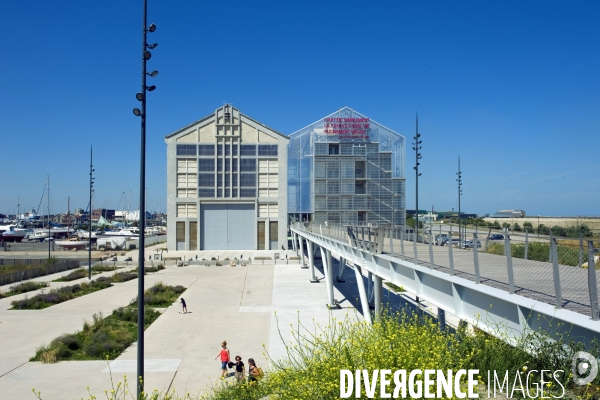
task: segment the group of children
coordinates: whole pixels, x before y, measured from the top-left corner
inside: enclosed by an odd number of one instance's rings
[[[220,357],[221,363],[221,378],[223,379],[228,376],[227,368],[235,368],[234,375],[238,382],[243,382],[245,378],[245,365],[238,354],[235,358],[235,362],[231,362],[229,350],[227,347],[227,342],[223,341],[221,345],[222,349],[216,357],[215,360]],[[248,361],[249,366],[248,375],[248,381],[256,381],[262,378],[264,374],[261,368],[257,366],[253,358],[249,358]],[[183,313],[187,313],[187,306],[185,301],[182,297],[180,300]]]
[[[221,363],[221,378],[223,379],[228,376],[227,368],[235,368],[234,375],[238,382],[239,383],[243,382],[245,378],[245,365],[242,361],[242,359],[238,354],[235,358],[235,363],[230,361],[230,356],[229,349],[227,349],[227,342],[223,341],[221,345],[221,349],[219,353],[215,358],[215,360],[220,357]],[[249,358],[248,361],[249,366],[248,375],[248,381],[256,381],[262,378],[264,374],[261,368],[257,366],[253,358]]]

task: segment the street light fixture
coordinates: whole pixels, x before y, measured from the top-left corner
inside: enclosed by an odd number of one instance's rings
[[[419,171],[419,164],[420,166],[419,160],[423,157],[419,151],[422,149],[420,137],[421,136],[418,132],[418,112],[416,115],[416,135],[413,137],[414,141],[412,149],[415,151],[415,165],[414,169],[416,174],[416,193],[415,216],[415,228],[418,236],[419,223],[418,212],[419,211],[418,206],[418,178],[422,175]]]
[[[137,394],[138,398],[142,398],[144,382],[144,281],[145,239],[144,235],[146,222],[145,219],[145,164],[146,142],[146,91],[153,91],[157,87],[153,85],[149,87],[146,84],[146,76],[156,77],[159,71],[154,71],[150,73],[146,72],[146,62],[152,57],[152,53],[146,49],[154,49],[158,44],[147,45],[147,32],[154,32],[156,29],[156,25],[152,24],[147,28],[147,0],[143,1],[143,30],[142,53],[142,89],[140,93],[136,94],[136,99],[141,102],[141,110],[135,107],[133,110],[134,115],[141,117],[141,148],[140,171],[140,193],[139,228],[138,279],[138,292],[137,345]]]

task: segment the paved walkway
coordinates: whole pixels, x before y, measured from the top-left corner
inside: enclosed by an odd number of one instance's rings
[[[159,281],[172,285],[182,285],[188,288],[184,294],[190,313],[181,314],[177,303],[169,307],[145,332],[146,390],[175,388],[179,392],[198,392],[220,377],[219,362],[214,360],[220,349],[220,342],[227,340],[232,356],[239,355],[245,360],[252,356],[262,367],[267,365],[265,350],[275,359],[285,354],[284,342],[291,342],[290,323],[296,324],[299,316],[306,325],[316,324],[325,325],[329,322],[330,313],[325,306],[327,299],[325,283],[314,284],[309,282],[310,271],[296,265],[262,265],[209,267],[192,265],[178,268],[170,263],[165,270],[145,276],[147,288]],[[41,310],[24,311],[8,309],[14,297],[0,300],[0,392],[3,398],[17,399],[29,398],[33,387],[41,391],[43,399],[59,399],[88,397],[86,387],[90,386],[90,392],[97,396],[112,388],[106,361],[76,361],[47,364],[27,361],[35,354],[36,348],[65,333],[73,333],[82,328],[83,322],[99,311],[108,316],[115,308],[127,305],[137,294],[137,279],[107,289]],[[136,362],[136,344],[132,344],[118,359],[110,363],[113,380],[120,381],[126,374],[130,382],[135,381]],[[346,312],[361,318],[354,310],[355,304],[349,301],[342,304],[345,308],[332,312],[342,317]],[[338,300],[347,297],[336,288],[335,296]],[[153,248],[147,248],[146,257],[155,252]],[[74,283],[52,283],[52,287]],[[51,280],[52,275],[35,280]]]

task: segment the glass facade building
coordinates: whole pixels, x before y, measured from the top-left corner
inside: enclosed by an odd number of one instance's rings
[[[345,107],[330,115],[290,135],[288,147],[288,213],[292,220],[304,220],[307,216],[315,222],[326,222],[348,224],[361,224],[365,223],[398,225],[405,223],[405,137],[349,108]]]

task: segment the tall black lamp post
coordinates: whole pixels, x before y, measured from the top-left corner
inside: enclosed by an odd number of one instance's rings
[[[136,93],[136,99],[141,102],[141,110],[135,107],[133,110],[134,115],[141,117],[141,148],[140,171],[140,194],[139,229],[138,284],[138,313],[137,326],[138,330],[137,341],[137,392],[138,398],[141,398],[144,382],[144,264],[145,256],[144,252],[145,246],[145,162],[146,136],[146,92],[155,90],[156,86],[146,86],[146,75],[153,77],[158,76],[158,71],[154,71],[150,73],[146,72],[146,62],[151,58],[152,54],[149,50],[154,49],[158,44],[147,44],[147,32],[154,32],[156,29],[156,25],[152,24],[147,28],[147,0],[143,0],[143,30],[142,53],[142,79],[141,92]]]
[[[418,132],[418,113],[416,116],[416,134],[413,138],[415,142],[411,144],[414,146],[412,148],[415,152],[415,165],[413,168],[416,174],[416,191],[415,220],[415,228],[418,235],[419,222],[418,211],[419,211],[418,204],[418,182],[419,178],[422,174],[419,171],[419,164],[420,166],[419,160],[423,157],[419,151],[422,149],[420,137],[421,136]]]
[[[88,228],[89,230],[88,253],[88,279],[91,279],[91,255],[92,233],[92,204],[93,182],[95,178],[93,178],[93,172],[94,172],[92,160],[92,146],[90,152],[90,171],[89,175],[90,175],[89,209],[89,224]]]
[[[461,217],[461,205],[462,187],[461,189],[462,183],[462,173],[460,169],[460,157],[458,157],[458,170],[457,175],[459,177],[455,180],[458,182],[458,219],[459,241],[459,248],[462,248],[462,244]]]

